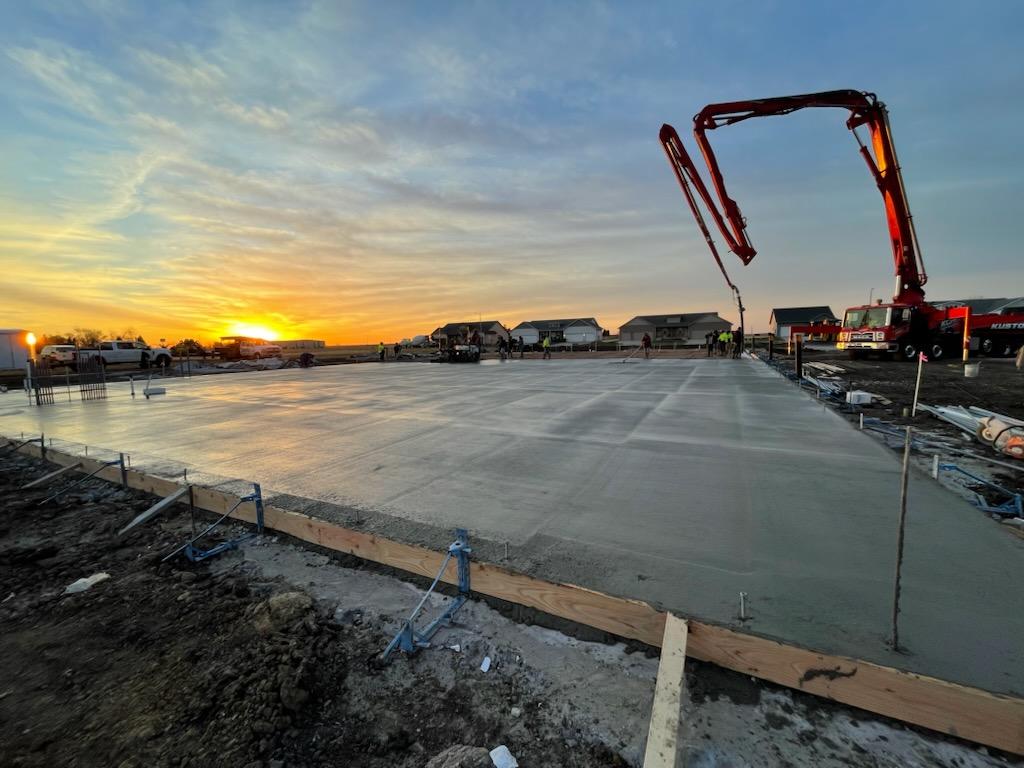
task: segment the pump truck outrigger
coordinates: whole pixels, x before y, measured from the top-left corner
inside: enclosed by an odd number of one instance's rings
[[[757,253],[746,233],[746,222],[737,203],[727,194],[724,179],[706,132],[756,117],[779,116],[810,107],[847,109],[850,115],[846,122],[883,198],[895,266],[896,286],[892,302],[853,307],[846,310],[837,347],[855,358],[872,352],[913,361],[922,350],[935,360],[960,347],[965,360],[970,350],[990,355],[1010,356],[1024,343],[1024,312],[972,314],[968,306],[935,306],[925,301],[923,288],[927,278],[890,129],[887,108],[874,94],[851,89],[708,105],[694,117],[694,137],[708,167],[718,201],[711,194],[673,126],[664,123],[659,137],[678,181],[701,230],[730,288],[739,296],[724,268],[693,194],[696,190],[729,248],[747,266]],[[866,125],[871,149],[865,145],[856,129]]]

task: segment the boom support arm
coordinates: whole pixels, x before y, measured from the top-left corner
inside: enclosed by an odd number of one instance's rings
[[[809,107],[845,108],[851,113],[846,124],[856,138],[861,153],[883,197],[893,253],[897,282],[894,301],[916,304],[924,300],[923,286],[927,280],[885,107],[874,94],[851,90],[840,90],[819,93],[708,105],[694,117],[694,135],[709,171],[721,209],[702,181],[675,130],[664,124],[659,137],[684,193],[721,268],[721,263],[697,209],[687,181],[693,184],[730,249],[747,265],[755,257],[756,251],[746,234],[746,222],[737,203],[729,197],[721,171],[707,136],[708,131],[755,117],[783,115]],[[864,125],[869,127],[871,150],[861,140],[856,129]]]

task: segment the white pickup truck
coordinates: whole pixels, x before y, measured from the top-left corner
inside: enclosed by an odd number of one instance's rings
[[[172,365],[172,354],[169,349],[162,347],[152,347],[142,342],[126,340],[105,340],[100,342],[97,348],[81,349],[77,350],[74,363],[98,357],[101,365],[126,364],[132,364],[144,368],[154,365],[159,367]]]

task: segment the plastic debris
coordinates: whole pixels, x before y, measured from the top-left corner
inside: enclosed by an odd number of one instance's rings
[[[490,756],[495,768],[518,768],[519,764],[516,759],[505,745],[500,745],[489,752]]]
[[[485,656],[480,666],[480,670],[485,673],[489,671],[491,664],[491,659],[489,656]]]
[[[96,584],[110,578],[110,574],[105,572],[99,572],[88,577],[79,579],[66,587],[64,594],[73,594],[83,592],[89,589]]]

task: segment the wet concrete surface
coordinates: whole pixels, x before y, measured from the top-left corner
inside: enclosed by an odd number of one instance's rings
[[[455,526],[468,526],[484,559],[495,559],[508,542],[511,568],[653,603],[711,621],[737,626],[738,593],[747,591],[750,615],[744,629],[823,651],[846,654],[1000,692],[1024,693],[1024,662],[1018,649],[1024,623],[1024,598],[1016,587],[1024,543],[925,476],[914,472],[910,488],[901,621],[902,654],[888,651],[899,477],[898,458],[756,361],[698,360],[553,360],[464,365],[376,364],[167,380],[167,396],[130,399],[127,385],[113,384],[108,401],[31,407],[15,392],[0,397],[0,434],[39,433],[63,440],[132,453],[134,466],[168,474],[185,465],[196,482],[223,477],[259,481],[280,503],[415,543],[442,546]]]

